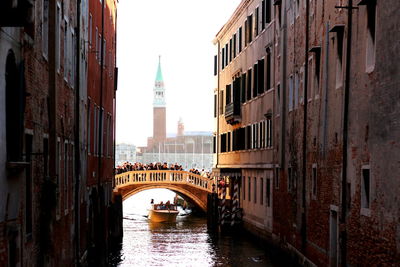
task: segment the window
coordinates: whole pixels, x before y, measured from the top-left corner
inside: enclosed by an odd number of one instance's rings
[[[375,42],[376,36],[376,0],[373,0],[368,2],[367,7],[367,38],[366,43],[367,41],[366,48],[366,70],[367,72],[371,72],[374,70],[376,54],[375,50],[376,50]]]
[[[225,133],[223,134],[221,134],[220,137],[220,152],[222,153],[227,152],[227,134]]]
[[[260,124],[260,140],[261,138],[260,142],[261,142],[260,146],[261,148],[265,148],[266,146],[266,141],[265,143],[266,137],[266,133],[265,135],[266,130],[266,126],[264,125],[266,125],[265,121],[262,121]]]
[[[242,181],[243,189],[242,187],[243,196],[243,200],[245,200],[246,190],[245,192],[246,187],[245,183],[246,183],[245,179],[246,180],[245,176],[242,177]]]
[[[104,127],[104,108],[101,108],[100,113],[100,122],[99,134],[100,142],[99,151],[99,156],[101,156],[101,158],[104,154]]]
[[[247,20],[248,28],[248,32],[247,30],[248,36],[248,43],[251,43],[252,42],[253,34],[253,15],[251,15],[253,14],[249,15]]]
[[[249,125],[250,126],[246,126],[245,134],[246,136],[246,145],[245,149],[251,149],[251,139],[252,141],[251,132],[251,126]]]
[[[70,54],[69,59],[70,57],[70,77],[71,77],[70,81],[70,85],[73,89],[74,88],[75,82],[75,76],[76,58],[76,48],[75,50],[76,44],[76,37],[73,29],[71,26],[71,30],[70,47]]]
[[[362,166],[361,189],[361,208],[368,209],[370,209],[371,195],[371,186],[370,173],[370,169],[369,165]]]
[[[250,203],[251,199],[251,177],[248,177],[248,200]]]
[[[263,178],[260,178],[260,204],[263,205],[264,203],[264,198],[263,200],[264,193],[264,189]]]
[[[252,123],[251,128],[252,140],[251,145],[251,149],[254,149],[255,147],[256,138],[255,133],[255,125],[253,124]]]
[[[292,169],[290,166],[288,169],[288,191],[291,192],[293,188],[293,176]]]
[[[336,41],[336,88],[340,88],[343,84],[343,31],[339,31],[337,32]]]
[[[247,73],[247,87],[246,85],[247,93],[247,100],[250,100],[251,99],[252,89],[252,69],[249,69]]]
[[[64,213],[67,214],[68,212],[68,200],[69,178],[69,155],[68,153],[69,151],[67,142],[65,142],[64,145]]]
[[[233,52],[233,42],[232,37],[229,42],[229,64],[232,60]]]
[[[275,169],[275,178],[274,176],[275,180],[275,188],[278,189],[279,189],[280,181],[280,169],[281,168],[277,167]]]
[[[65,19],[64,21],[64,55],[63,53],[64,58],[63,63],[64,73],[64,77],[65,81],[68,81],[68,42],[68,23]]]
[[[220,91],[219,102],[219,114],[222,115],[224,114],[224,91],[222,91],[224,90]]]
[[[5,79],[5,103],[1,105],[2,112],[6,111],[6,127],[5,131],[6,137],[6,141],[7,161],[22,161],[24,130],[23,126],[24,118],[24,109],[23,109],[25,98],[25,94],[22,86],[20,86],[20,75],[17,68],[15,55],[13,51],[9,50],[6,60],[5,73],[3,74]]]
[[[258,94],[258,73],[259,75],[258,70],[258,63],[255,63],[253,69],[254,69],[253,74],[253,97],[256,97]]]
[[[288,83],[289,88],[289,92],[287,93],[289,93],[288,100],[289,98],[288,105],[289,111],[292,111],[293,109],[293,75],[290,75],[289,78],[289,85]]]
[[[106,57],[107,45],[106,40],[107,39],[103,38],[103,45],[102,49],[104,50],[102,52],[103,54],[102,58],[103,64],[104,69],[106,65]]]
[[[227,135],[227,152],[230,152],[231,150],[231,132],[228,132]]]
[[[217,96],[218,95],[214,94],[214,118],[218,117],[217,116]]]
[[[297,108],[298,107],[299,93],[299,73],[297,72],[295,73],[294,90],[294,108]]]
[[[233,41],[233,58],[237,57],[236,56],[237,48],[236,50],[237,46],[237,36],[238,35],[234,34]]]
[[[229,85],[226,85],[226,105],[230,104],[231,102],[231,94],[232,96],[231,88],[231,84],[227,84]]]
[[[88,30],[89,44],[90,48],[92,45],[92,39],[93,31],[92,33],[93,22],[92,15],[90,12],[89,17],[89,25]],[[97,32],[96,35],[97,37]]]
[[[33,214],[32,203],[33,199],[32,184],[32,165],[33,139],[33,135],[29,134],[25,134],[25,161],[29,163],[31,163],[26,167],[25,172],[26,175],[25,180],[25,228],[26,234],[32,234],[33,218]]]
[[[216,136],[213,136],[213,152],[214,154],[217,153],[216,148],[217,144],[216,143]]]
[[[267,207],[270,207],[271,205],[271,181],[268,177],[266,180],[266,195]]]
[[[57,4],[56,11],[56,17],[55,36],[55,50],[56,56],[55,60],[56,66],[56,70],[59,74],[60,70],[60,52],[61,54],[60,48],[61,50],[60,46],[61,30],[60,32],[61,26],[61,21],[60,23],[61,15],[61,9],[59,4]]]
[[[266,70],[266,86],[267,86],[266,90],[267,90],[271,89],[272,85],[271,78],[271,68],[272,64],[271,57],[271,50],[269,47],[267,50],[267,60],[266,65],[267,63]]]
[[[225,46],[225,65],[226,67],[229,63],[229,51],[228,42]]]
[[[255,37],[258,36],[259,30],[259,9],[258,6],[255,10],[255,15],[254,30],[254,35]]]
[[[49,176],[49,142],[47,137],[43,138],[43,173],[45,178],[48,178]]]
[[[254,190],[253,188],[254,192],[254,196],[253,198],[255,205],[257,202],[257,179],[258,178],[254,177],[254,185],[253,183]]]
[[[246,73],[243,73],[241,77],[241,103],[247,102],[246,101]]]
[[[265,16],[265,21],[266,23],[270,23],[271,21],[271,0],[266,0]],[[280,8],[280,5],[279,6]]]
[[[238,42],[238,52],[240,53],[242,50],[242,41],[243,43],[242,36],[242,27],[239,28],[239,32],[238,35],[239,35],[238,39],[239,37]]]
[[[266,8],[265,5],[266,0],[262,0],[262,8],[261,12],[262,10],[261,21],[261,29],[264,30],[265,28],[265,21],[266,23],[265,19],[266,17],[265,8]]]
[[[317,194],[317,164],[313,164],[312,169],[312,194],[313,198],[316,198]]]
[[[305,66],[304,64],[300,69],[300,75],[299,73],[300,78],[299,91],[299,102],[300,104],[304,104],[304,88],[305,74],[304,70]]]
[[[88,99],[87,110],[88,110],[87,115],[87,147],[88,153],[90,156],[91,150],[91,118],[92,114],[91,113],[91,101],[92,100]]]
[[[248,43],[248,37],[249,33],[248,35],[249,27],[248,18],[247,18],[244,23],[244,47],[246,47]]]
[[[273,135],[272,126],[272,116],[268,116],[265,124],[266,126],[265,134],[266,136],[266,146],[267,148],[271,148],[272,146],[272,133]]]
[[[96,157],[97,155],[97,150],[98,144],[97,140],[98,136],[98,109],[96,105],[94,105],[94,109],[93,128],[93,153]]]
[[[314,96],[316,99],[319,95],[319,89],[320,79],[321,67],[320,52],[316,52],[315,55],[315,61],[314,78]]]
[[[265,90],[264,79],[264,58],[260,60],[258,60],[258,94],[262,94]]]
[[[96,35],[94,36],[96,43],[95,49],[96,61],[98,58],[99,47],[99,43],[97,37],[98,35],[99,37],[99,30],[96,26]]]
[[[60,140],[58,137],[57,144],[57,171],[56,182],[57,186],[56,197],[57,201],[56,212],[56,219],[59,219],[61,211],[61,199],[60,195],[61,189],[61,181],[60,183],[61,175],[61,171],[62,153]]]
[[[281,97],[280,90],[280,85],[278,82],[277,87],[276,102],[277,103],[276,108],[276,112],[278,116],[280,113],[280,101]]]
[[[225,50],[226,49],[222,48],[221,53],[221,64],[223,70],[225,66]]]
[[[97,56],[98,62],[100,65],[101,61],[101,54],[102,40],[102,36],[100,33],[98,36]]]
[[[48,17],[49,13],[49,0],[43,0],[42,5],[43,3],[42,10],[42,52],[45,59],[47,59],[48,53],[48,39],[49,19]]]
[[[218,62],[218,58],[216,54],[214,57],[214,75],[215,77],[218,73],[218,68],[217,64]]]

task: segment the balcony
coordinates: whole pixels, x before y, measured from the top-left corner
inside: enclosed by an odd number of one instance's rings
[[[240,122],[241,118],[240,112],[241,113],[240,107],[240,103],[239,101],[235,101],[235,102],[230,103],[225,106],[225,118],[226,122],[230,124],[234,124]]]
[[[5,3],[1,3],[0,14],[0,27],[21,27],[28,26],[33,23],[33,0],[5,0]]]

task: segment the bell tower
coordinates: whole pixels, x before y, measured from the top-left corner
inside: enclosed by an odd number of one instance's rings
[[[153,139],[154,143],[161,142],[166,139],[166,107],[165,90],[164,83],[162,75],[161,66],[161,56],[159,56],[159,62],[155,81],[155,85],[153,89]]]

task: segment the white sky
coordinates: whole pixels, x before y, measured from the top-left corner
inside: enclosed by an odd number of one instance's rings
[[[185,125],[185,131],[213,131],[213,90],[214,86],[213,65],[215,50],[212,40],[242,0],[120,0],[118,5],[117,64],[119,71],[117,98],[117,143],[131,143],[139,146],[146,145],[147,137],[152,136],[153,108],[153,89],[158,63],[158,55],[161,55],[161,64],[166,90],[167,114],[167,133],[177,133],[177,122],[181,116]]]

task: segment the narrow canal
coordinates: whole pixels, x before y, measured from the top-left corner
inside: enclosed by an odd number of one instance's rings
[[[267,250],[264,246],[244,235],[234,236],[224,236],[208,233],[206,218],[193,215],[178,216],[176,223],[152,223],[145,217],[151,198],[155,198],[155,202],[173,200],[174,192],[162,189],[155,189],[142,192],[132,197],[124,202],[124,237],[121,249],[115,253],[112,266],[119,266],[123,267],[132,266],[243,266],[285,266],[279,256],[274,256],[272,251]]]

